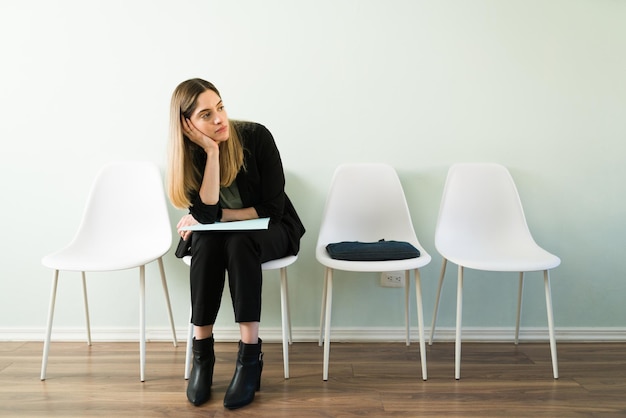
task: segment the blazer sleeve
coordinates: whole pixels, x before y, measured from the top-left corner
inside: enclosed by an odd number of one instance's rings
[[[196,192],[192,195],[191,204],[192,204],[189,208],[189,212],[199,223],[204,224],[211,224],[216,222],[220,220],[222,215],[222,210],[220,204],[210,205],[204,204],[201,199],[198,192]]]
[[[189,212],[199,223],[206,224],[214,223],[220,220],[222,215],[222,209],[219,203],[214,205],[208,205],[203,203],[201,199],[198,191],[191,191],[190,198],[191,205],[189,208]],[[200,172],[203,172],[206,162],[206,155],[203,150],[199,150],[194,156],[193,163]]]

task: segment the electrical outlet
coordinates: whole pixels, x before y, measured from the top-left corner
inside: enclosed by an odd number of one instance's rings
[[[405,271],[396,271],[394,272],[382,272],[380,279],[380,285],[383,287],[392,287],[396,288],[405,286]]]

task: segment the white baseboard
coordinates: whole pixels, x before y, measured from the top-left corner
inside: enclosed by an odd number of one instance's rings
[[[401,342],[405,340],[405,330],[401,327],[377,328],[344,328],[336,327],[331,330],[331,340],[335,342]],[[626,342],[626,327],[589,328],[556,328],[556,342]],[[462,341],[471,342],[504,342],[513,341],[514,328],[463,328]],[[92,341],[118,342],[137,341],[139,336],[139,330],[131,328],[126,329],[92,328]],[[0,328],[0,341],[44,341],[45,329]],[[54,328],[52,334],[52,341],[86,341],[85,329],[75,328]],[[523,328],[520,332],[520,341],[532,342],[539,341],[548,341],[547,328]],[[293,329],[293,341],[298,342],[313,342],[319,340],[319,329],[315,327]],[[231,341],[235,342],[239,340],[239,331],[237,327],[219,328],[215,327],[214,333],[216,341]],[[170,328],[153,328],[145,330],[147,341],[172,341]],[[283,339],[280,327],[262,328],[260,334],[265,343],[279,342]],[[456,329],[443,327],[436,330],[434,341],[445,342],[454,342]],[[179,329],[175,331],[179,342],[184,343],[187,337],[187,328]],[[418,328],[411,328],[410,337],[412,342],[419,342]],[[429,338],[429,328],[424,331],[425,340]]]

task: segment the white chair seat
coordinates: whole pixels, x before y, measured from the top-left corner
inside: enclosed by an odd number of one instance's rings
[[[288,266],[292,264],[297,260],[298,256],[296,255],[290,255],[279,259],[267,261],[261,265],[262,270],[274,270],[283,268]]]
[[[493,249],[490,253],[486,252],[474,251],[470,248],[463,254],[456,254],[452,252],[447,253],[447,259],[452,262],[458,265],[477,270],[508,272],[531,271],[540,271],[557,267],[560,263],[560,259],[552,254],[540,248],[531,248],[524,251],[518,249],[498,247]]]
[[[154,253],[142,249],[138,249],[133,246],[127,245],[92,245],[88,247],[79,245],[72,245],[72,246],[42,258],[42,264],[49,268],[67,271],[79,271],[102,272],[128,269],[147,264],[154,261]],[[108,255],[103,258],[103,254]]]
[[[319,247],[316,257],[319,262],[327,267],[337,270],[357,272],[376,272],[399,271],[407,270],[424,267],[431,261],[430,257],[421,246],[419,243],[412,243],[415,247],[419,249],[422,255],[418,258],[399,260],[373,261],[350,261],[334,259],[329,256],[325,248]]]

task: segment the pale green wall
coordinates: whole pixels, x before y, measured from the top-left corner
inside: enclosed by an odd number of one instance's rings
[[[559,329],[624,329],[626,313],[623,259],[626,109],[626,2],[613,0],[479,1],[345,1],[332,0],[298,1],[67,1],[26,0],[0,3],[0,139],[0,188],[3,196],[0,223],[0,332],[40,331],[45,325],[51,273],[40,265],[40,257],[68,242],[76,229],[91,181],[102,164],[115,159],[144,159],[158,162],[164,168],[169,98],[174,87],[183,79],[199,76],[217,83],[232,117],[261,121],[273,132],[282,154],[290,193],[308,229],[298,263],[290,269],[294,328],[317,327],[323,272],[312,253],[332,171],[340,162],[383,161],[396,166],[406,191],[418,236],[434,260],[422,273],[426,323],[430,321],[440,261],[433,244],[434,226],[447,167],[457,161],[495,161],[508,166],[517,183],[535,240],[562,258],[562,265],[552,274],[556,324]],[[401,291],[378,287],[375,275],[342,274],[336,282],[334,322],[338,327],[401,326],[402,320]],[[513,276],[468,274],[464,324],[479,327],[512,327],[516,284]],[[93,329],[137,327],[137,272],[95,275],[90,284]],[[83,327],[77,274],[63,274],[60,287],[55,328]],[[169,253],[165,261],[177,326],[184,330],[188,317],[186,268]],[[527,287],[524,326],[545,327],[545,311],[539,274]],[[155,267],[148,268],[148,328],[165,328],[167,323]],[[265,282],[264,326],[279,326],[278,286],[275,274]],[[440,311],[440,325],[454,325],[455,277],[450,271]],[[226,298],[218,326],[232,327],[231,306]],[[172,210],[173,226],[182,212]]]

